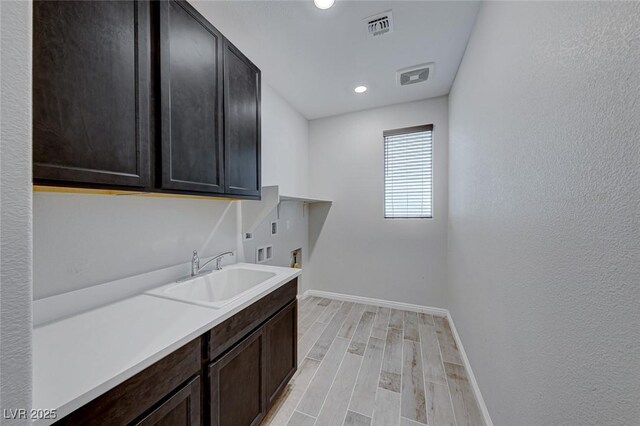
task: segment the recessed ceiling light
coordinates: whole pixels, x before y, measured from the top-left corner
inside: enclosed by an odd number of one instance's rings
[[[367,91],[367,87],[362,85],[354,88],[354,92],[357,93],[363,93]]]
[[[335,0],[314,0],[314,3],[316,7],[323,10],[328,9],[334,5]]]

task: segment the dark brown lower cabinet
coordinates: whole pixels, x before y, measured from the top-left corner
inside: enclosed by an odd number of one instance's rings
[[[264,329],[260,328],[225,355],[210,365],[209,370],[211,396],[210,405],[211,424],[215,426],[249,426],[258,425],[266,413],[265,384],[265,338]]]
[[[203,425],[226,426],[254,426],[260,423],[297,369],[297,279],[293,279],[154,364],[58,421],[59,425],[135,425],[198,426]]]
[[[265,325],[266,349],[266,361],[267,369],[266,378],[267,398],[268,406],[272,404],[287,384],[297,369],[297,302],[293,301]]]
[[[196,376],[176,393],[139,421],[134,422],[133,425],[148,426],[191,426],[200,425],[200,377]]]
[[[297,369],[297,303],[295,298],[256,331],[239,343],[232,349],[209,366],[209,381],[211,393],[210,405],[211,425],[216,426],[251,426],[258,425],[270,407],[289,381]]]

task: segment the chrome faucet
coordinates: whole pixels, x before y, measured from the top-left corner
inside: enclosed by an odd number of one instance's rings
[[[222,258],[227,255],[231,255],[235,254],[231,251],[225,252],[215,256],[206,262],[200,267],[200,259],[198,255],[197,250],[194,250],[193,253],[191,265],[191,277],[194,277],[200,274],[201,270],[213,261],[216,261],[215,266],[215,270],[222,270],[221,262]]]

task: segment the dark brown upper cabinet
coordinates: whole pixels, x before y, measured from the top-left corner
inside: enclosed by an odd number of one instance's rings
[[[67,186],[84,186],[145,189],[150,183],[149,134],[149,102],[150,32],[149,5],[144,2],[97,2],[75,1],[64,2],[36,1],[33,5],[33,172],[34,183]]]
[[[33,100],[33,178],[35,184],[41,185],[250,198],[260,198],[260,71],[187,2],[182,0],[152,2],[136,1],[34,1]]]
[[[159,153],[161,160],[159,187],[163,189],[190,191],[216,194],[224,192],[222,98],[223,73],[222,62],[222,37],[218,31],[187,3],[182,1],[159,2],[160,96],[161,140]]]
[[[225,187],[228,194],[256,197],[260,197],[261,181],[261,160],[260,83],[261,79],[260,70],[250,61],[233,45],[225,39],[224,46],[224,103],[225,125],[224,133],[225,155]]]

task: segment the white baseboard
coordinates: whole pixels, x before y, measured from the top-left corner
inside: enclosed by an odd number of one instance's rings
[[[465,368],[485,422],[486,426],[493,426],[487,407],[481,393],[476,379],[451,315],[447,309],[384,300],[344,294],[315,290],[308,290],[298,297],[303,299],[307,297],[313,296],[371,305],[431,314],[437,316],[447,317],[455,340],[462,358]]]
[[[444,309],[419,305],[404,303],[351,295],[314,290],[308,290],[304,292],[304,297],[312,296],[329,298],[338,300],[371,305],[410,311],[426,313],[438,316],[448,316],[448,311]]]
[[[483,398],[478,384],[463,346],[462,342],[455,326],[455,324],[449,311],[447,309],[447,316],[455,341],[458,348],[473,390],[485,422],[485,426],[493,426],[493,423],[491,419],[485,402]]]

